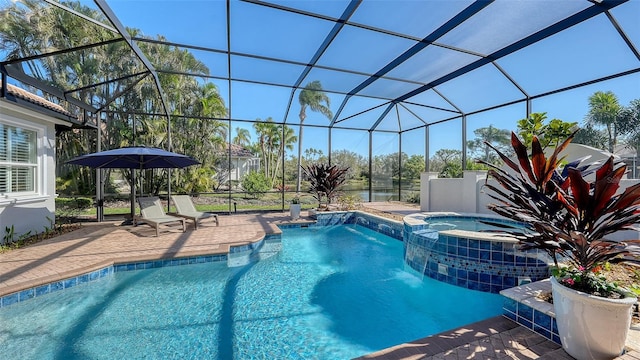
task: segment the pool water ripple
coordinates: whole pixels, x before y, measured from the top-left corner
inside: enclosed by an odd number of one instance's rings
[[[282,240],[282,250],[275,256],[241,267],[228,268],[225,263],[210,263],[120,272],[99,281],[50,294],[0,309],[0,340],[5,358],[72,359],[154,358],[169,359],[199,358],[216,359],[347,359],[500,314],[502,301],[499,295],[471,291],[404,272],[402,242],[357,225],[347,225],[320,228],[284,229]]]

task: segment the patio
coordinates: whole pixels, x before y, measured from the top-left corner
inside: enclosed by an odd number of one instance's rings
[[[221,216],[218,228],[212,221],[205,221],[195,232],[191,223],[184,234],[178,228],[165,231],[157,238],[152,228],[144,225],[136,227],[120,225],[121,221],[95,222],[84,223],[81,229],[20,249],[0,254],[0,296],[53,281],[93,271],[115,263],[123,263],[210,254],[228,253],[229,246],[246,244],[259,240],[267,234],[279,233],[278,224],[290,223],[289,213],[277,213]],[[399,345],[364,356],[359,359],[376,359],[380,360],[405,359],[572,359],[559,346],[503,317],[495,317],[438,334]],[[366,204],[378,214],[385,213],[390,217],[403,215],[413,210],[411,206],[388,202]],[[640,331],[632,331],[628,340],[629,351],[618,359],[640,359],[639,344]],[[298,222],[313,221],[303,217]]]

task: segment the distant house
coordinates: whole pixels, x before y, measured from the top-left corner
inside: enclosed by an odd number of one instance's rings
[[[260,158],[255,155],[248,149],[236,144],[227,144],[226,155],[230,155],[231,168],[228,175],[224,178],[223,182],[234,181],[241,181],[244,175],[252,171],[258,171],[260,168]]]
[[[14,241],[21,235],[31,231],[32,234],[43,232],[45,228],[51,227],[51,222],[55,220],[55,172],[56,164],[55,152],[56,130],[68,129],[79,120],[59,105],[8,83],[6,89],[0,89],[0,114],[0,233],[1,231],[0,244],[8,240],[12,228]]]

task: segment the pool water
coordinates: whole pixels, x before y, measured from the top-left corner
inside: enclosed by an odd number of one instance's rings
[[[110,359],[119,358],[182,359],[186,358],[229,359],[348,359],[500,314],[502,301],[499,295],[474,291],[446,284],[405,271],[402,242],[357,225],[338,226],[302,229],[285,229],[282,238],[282,250],[273,256],[242,267],[230,268],[224,263],[210,263],[121,272],[102,280],[50,294],[0,309],[0,340],[3,357],[9,359]]]
[[[461,230],[483,232],[502,232],[506,230],[502,227],[496,226],[479,221],[479,220],[496,221],[495,219],[485,218],[477,218],[445,217],[432,217],[425,219],[430,228],[437,231],[454,230]],[[501,220],[501,222],[505,224],[516,228],[517,229],[525,229],[524,225],[513,222]]]

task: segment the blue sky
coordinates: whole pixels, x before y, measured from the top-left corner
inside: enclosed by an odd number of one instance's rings
[[[603,15],[579,25],[579,31],[566,31],[497,61],[531,96],[636,67],[638,62]],[[149,1],[110,1],[110,5],[125,25],[140,28],[147,35],[162,34],[172,41],[226,49],[226,41],[224,2],[182,2],[180,7],[170,1],[160,1],[157,6],[149,7]],[[501,103],[521,99],[523,94],[493,67],[483,67],[437,88],[466,113]],[[596,91],[614,91],[623,106],[640,96],[640,76],[634,75],[565,92],[532,101],[533,111],[546,112],[550,118],[582,122],[588,110],[588,97]],[[256,18],[249,14],[253,7],[243,4],[232,4],[232,11],[244,12],[232,25],[232,50],[250,50],[264,54],[288,56],[297,61],[309,61],[308,54],[318,45],[312,40],[304,41],[304,34],[293,31],[287,39],[298,48],[293,52],[289,49],[269,49],[269,43],[264,39],[278,38],[277,29],[266,19]],[[265,86],[236,82],[232,82],[232,118],[250,119],[273,117],[277,122],[284,116],[292,92],[286,88],[273,88],[265,92]],[[467,138],[472,138],[474,129],[490,125],[515,130],[515,122],[525,116],[525,104],[521,103],[504,108],[469,116],[467,126]],[[430,126],[429,151],[431,155],[439,148],[461,149],[461,139],[450,135],[461,132],[461,120]],[[245,69],[240,57],[231,64],[245,75],[272,81],[289,82],[291,77],[296,78],[301,70],[295,66],[284,64],[276,68],[262,69]],[[640,2],[634,1],[623,9],[613,9],[613,14],[634,42],[640,42]],[[337,130],[332,133],[333,149],[343,148],[352,149],[364,155],[368,154],[368,132]],[[305,127],[304,148],[313,147],[327,152],[327,130]],[[403,152],[424,154],[424,129],[403,134]],[[398,137],[380,134],[374,137],[373,154],[397,151]],[[328,1],[320,5],[305,1],[303,7],[337,17],[345,5],[346,1]],[[288,24],[291,29],[302,28],[319,32],[326,31],[327,25],[314,19],[299,23]],[[377,118],[376,110],[345,122],[345,126],[362,126]],[[286,120],[297,130],[299,107],[296,93]],[[205,59],[215,75],[217,69],[226,67],[225,56],[211,55]],[[370,6],[363,9],[357,21],[363,21],[388,8]],[[387,27],[404,26],[403,30],[407,31],[420,25],[407,15],[404,24],[394,25],[397,20],[387,19]],[[358,51],[367,51],[367,57],[380,57],[382,61],[388,61],[383,50],[358,47]],[[361,80],[358,76],[345,74],[334,81],[357,85]],[[307,124],[326,124],[327,120],[319,114],[308,113]],[[187,15],[192,20],[184,26],[165,26],[170,21]],[[229,87],[227,81],[215,81],[228,104]],[[329,93],[333,111],[337,110],[343,99],[342,95]],[[374,72],[378,68],[366,62],[346,65],[357,67],[366,72]],[[456,12],[468,3],[459,1],[442,11]],[[347,35],[351,41],[346,43],[356,46],[360,32],[354,30]],[[367,98],[358,101],[372,106],[383,101]],[[348,116],[350,106],[357,110],[353,98],[341,115]],[[406,45],[399,41],[386,46],[395,49]],[[393,127],[393,120],[384,121],[379,128]],[[327,54],[326,65],[334,65],[335,57]],[[280,1],[280,4],[300,6],[301,2]],[[233,127],[240,126],[251,129],[251,124],[234,123]],[[561,3],[553,6],[571,7],[576,3]],[[398,2],[398,6],[413,6],[412,2]],[[348,52],[348,48],[338,48],[327,51]],[[438,106],[451,107],[440,99]],[[144,18],[137,15],[144,11],[150,14]],[[403,70],[400,66],[394,71],[401,76]],[[331,88],[332,84],[324,82],[325,88]],[[437,98],[432,93],[424,97]],[[461,38],[460,42],[474,40]],[[433,115],[425,112],[425,118]]]
[[[498,64],[531,96],[639,67],[639,62],[620,38],[605,16],[601,15],[566,31],[498,60]],[[112,0],[107,2],[125,26],[141,29],[146,36],[161,35],[173,42],[224,50],[227,46],[225,1]],[[288,58],[293,61],[308,62],[333,23],[318,19],[296,16],[279,17],[260,6],[232,1],[231,47],[233,51]],[[560,14],[591,5],[586,1],[547,1],[543,7],[533,0],[519,2],[500,2],[492,5],[511,15],[501,22],[490,17],[491,13],[479,13],[477,23],[496,22],[490,26],[480,26],[471,22],[468,28],[446,34],[441,41],[488,53],[501,41],[510,40],[510,31],[524,31],[546,18],[549,12]],[[450,17],[468,5],[469,1],[456,0],[444,3],[406,1],[386,2],[364,1],[350,20],[423,37],[430,29],[428,20]],[[339,66],[368,73],[376,71],[413,42],[349,27],[342,31],[318,63],[327,66]],[[272,118],[277,121],[285,120],[297,131],[299,107],[296,92],[287,116],[287,106],[292,95],[291,89],[238,82],[231,83],[231,102],[229,84],[226,80],[210,80],[217,85],[234,118],[248,120]],[[484,66],[436,88],[465,113],[520,99],[525,96],[495,67]],[[623,106],[640,97],[640,74],[636,74],[533,100],[533,112],[547,112],[549,117],[581,123],[588,110],[588,97],[596,91],[614,91]],[[302,65],[276,63],[257,66],[246,58],[233,56],[231,76],[285,84],[292,83],[302,71]],[[419,54],[391,71],[388,75],[399,77],[415,73],[425,79],[436,76],[442,62],[465,64],[475,59],[468,55],[451,56],[443,48],[430,47],[434,50]],[[521,103],[467,117],[467,138],[472,139],[474,129],[491,125],[515,131],[515,122],[525,116],[525,104]],[[461,120],[429,126],[429,152],[432,156],[438,148],[461,149]],[[640,0],[633,0],[611,11],[635,46],[640,47]],[[333,150],[345,148],[368,156],[368,132],[337,130],[332,133]],[[366,79],[366,75],[343,73],[329,77],[327,70],[313,70],[302,84],[321,78],[325,89],[352,88]],[[273,0],[279,3],[337,18],[344,10],[347,0],[305,1]],[[226,54],[189,50],[209,67],[212,75],[227,77]],[[405,133],[402,138],[403,151],[412,154],[425,154],[424,129]],[[304,148],[313,147],[327,152],[328,130],[305,127]],[[363,94],[384,94],[399,86],[406,93],[417,86],[386,80],[379,80],[363,90]],[[373,146],[374,154],[397,151],[399,137],[376,133]],[[371,107],[385,102],[378,99],[353,97],[342,112],[341,119],[356,113],[365,105]],[[373,122],[384,107],[339,123],[344,126],[363,127]],[[415,112],[428,121],[450,117],[448,112],[409,106],[409,110]],[[454,109],[431,90],[415,97],[436,106]],[[400,107],[404,128],[411,128],[422,123]],[[305,124],[326,125],[329,121],[317,113],[309,112]],[[328,92],[332,110],[336,111],[344,99],[344,95]],[[397,120],[390,117],[382,121],[378,129],[396,130]],[[256,138],[250,123],[232,123],[234,136],[236,126],[248,128]],[[92,1],[83,0],[83,4],[96,8]],[[396,16],[378,16],[394,11]],[[540,15],[535,11],[548,11]]]

